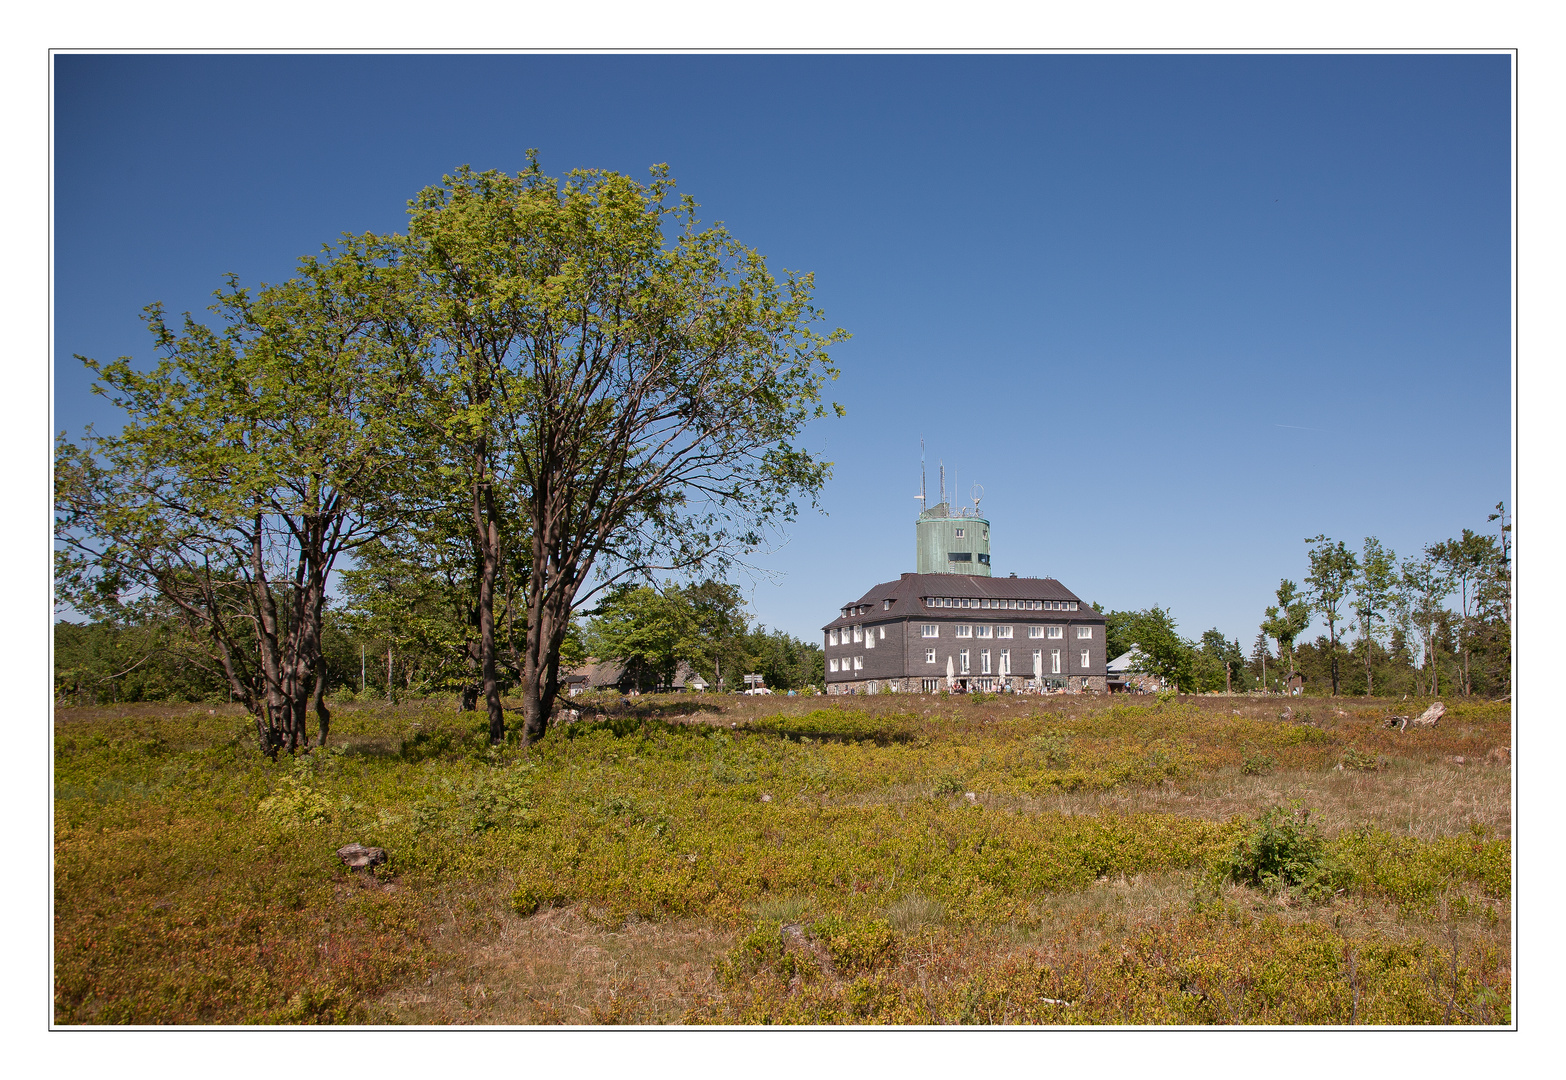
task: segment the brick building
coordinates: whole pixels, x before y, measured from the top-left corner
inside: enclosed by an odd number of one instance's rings
[[[920,515],[917,532],[917,564],[921,570],[945,565],[949,571],[905,573],[897,580],[876,585],[824,627],[827,694],[958,691],[1104,691],[1106,687],[1105,619],[1054,578],[1000,577],[991,576],[988,521],[967,508],[953,512],[944,502]]]

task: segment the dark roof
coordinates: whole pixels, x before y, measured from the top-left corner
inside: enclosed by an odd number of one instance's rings
[[[895,618],[916,615],[933,618],[971,619],[975,616],[971,608],[928,609],[921,602],[926,597],[1017,599],[1079,602],[1079,610],[1074,612],[1043,611],[1017,612],[1018,616],[1047,619],[1053,617],[1102,623],[1103,617],[1054,578],[986,577],[977,575],[904,573],[898,580],[876,585],[861,598],[844,606],[869,606],[871,610],[856,616],[842,616],[823,626],[824,630],[878,616]],[[882,602],[888,599],[893,601],[892,608],[883,610]]]

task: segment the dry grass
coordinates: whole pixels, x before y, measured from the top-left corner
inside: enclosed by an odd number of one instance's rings
[[[508,909],[509,886],[446,891],[438,898],[426,929],[442,960],[423,985],[399,989],[369,1004],[373,1022],[440,1025],[675,1024],[698,999],[713,992],[712,964],[733,944],[735,933],[706,920],[630,921],[617,925],[585,905],[545,909],[523,919]]]

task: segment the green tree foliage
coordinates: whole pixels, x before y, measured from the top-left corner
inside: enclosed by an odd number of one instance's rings
[[[1378,631],[1387,620],[1397,577],[1397,558],[1395,552],[1383,546],[1376,537],[1366,537],[1360,561],[1360,572],[1352,584],[1354,599],[1353,607],[1359,623],[1366,677],[1366,694],[1374,694],[1373,660],[1380,645]]]
[[[1294,674],[1294,644],[1299,635],[1308,627],[1311,616],[1311,609],[1308,601],[1298,590],[1296,583],[1288,579],[1281,579],[1275,594],[1278,604],[1265,608],[1265,617],[1260,627],[1262,632],[1277,642],[1279,660],[1288,662],[1290,679]]]
[[[322,741],[329,727],[321,638],[328,580],[339,557],[393,528],[411,500],[399,484],[408,450],[398,423],[407,401],[409,368],[406,345],[389,327],[401,284],[382,244],[349,237],[319,258],[302,259],[297,277],[251,294],[230,277],[213,308],[222,325],[215,330],[186,315],[182,329],[171,327],[156,304],[145,317],[163,359],[148,371],[123,358],[107,365],[80,357],[97,375],[95,388],[125,414],[118,435],[86,434],[78,446],[60,437],[55,451],[57,596],[80,611],[110,619],[136,598],[156,596],[180,618],[234,694],[253,712],[264,751],[309,745],[305,716],[313,705]]]
[[[82,623],[60,620],[53,626],[55,698],[59,701],[75,705],[149,701],[227,700],[227,684],[180,622],[167,611],[122,612],[121,617]]]
[[[1315,546],[1309,550],[1310,573],[1305,578],[1312,608],[1327,621],[1330,650],[1332,694],[1338,695],[1340,687],[1340,672],[1338,660],[1339,638],[1338,624],[1344,619],[1341,607],[1359,571],[1357,557],[1340,541],[1333,541],[1323,534],[1304,540]]]
[[[1111,644],[1112,657],[1135,648],[1139,652],[1138,669],[1144,673],[1154,675],[1189,692],[1196,689],[1195,646],[1178,635],[1176,622],[1169,609],[1155,606],[1145,610],[1124,612],[1112,611],[1106,614],[1106,642]],[[1222,673],[1218,667],[1218,686],[1222,687]]]
[[[846,334],[816,335],[809,274],[774,278],[760,254],[736,242],[721,226],[700,228],[689,196],[677,197],[665,167],[655,168],[647,185],[613,172],[573,171],[561,181],[544,175],[535,162],[518,176],[464,169],[416,196],[411,205],[409,261],[420,273],[432,409],[453,478],[467,489],[481,567],[479,598],[481,653],[493,738],[500,738],[502,721],[493,687],[493,585],[506,543],[528,545],[531,573],[520,589],[527,626],[520,673],[526,740],[542,737],[558,687],[560,650],[576,610],[601,591],[651,571],[723,570],[731,556],[760,546],[768,529],[795,516],[800,495],[814,500],[830,468],[793,444],[806,421],[824,414],[820,390],[836,373],[826,351]],[[517,520],[508,522],[500,505],[502,489],[518,492]]]
[[[671,587],[661,592],[647,586],[622,585],[611,590],[586,625],[585,648],[601,660],[614,660],[624,663],[626,687],[647,691],[672,684],[679,664],[698,662],[706,653],[706,645],[699,632],[697,610],[683,590]]]

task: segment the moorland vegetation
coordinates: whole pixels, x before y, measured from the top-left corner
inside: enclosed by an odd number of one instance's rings
[[[576,700],[581,715],[527,747],[517,735],[492,745],[484,716],[437,702],[339,702],[331,746],[292,759],[258,756],[243,710],[230,706],[133,705],[58,709],[55,740],[55,1020],[60,1023],[847,1023],[1508,1024],[1511,998],[1510,706],[1456,701],[1437,728],[1387,729],[1388,704],[1366,699],[1296,703],[1285,721],[1276,700],[883,696],[823,709],[823,699],[596,695]],[[385,848],[390,860],[366,872],[347,869],[333,853],[351,841]]]

